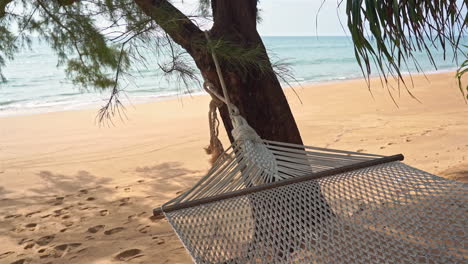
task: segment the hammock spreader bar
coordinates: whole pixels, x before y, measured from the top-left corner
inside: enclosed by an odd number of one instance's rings
[[[153,215],[160,215],[163,213],[168,213],[173,211],[197,206],[230,198],[251,194],[252,193],[287,185],[330,176],[373,166],[385,163],[404,160],[404,156],[401,154],[395,154],[397,155],[388,156],[371,160],[361,162],[341,167],[309,174],[304,176],[287,179],[280,181],[265,184],[251,187],[249,188],[204,198],[173,205],[164,206],[153,209]]]

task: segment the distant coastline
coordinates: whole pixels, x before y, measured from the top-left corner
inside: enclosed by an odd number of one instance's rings
[[[56,68],[56,57],[52,51],[46,44],[36,43],[31,51],[24,51],[16,56],[15,60],[8,63],[4,70],[8,82],[0,85],[0,116],[20,115],[91,108],[97,108],[104,104],[109,95],[109,91],[80,90],[72,85],[65,75],[63,68]],[[348,36],[299,36],[295,37],[265,36],[264,41],[266,46],[273,61],[283,60],[289,64],[296,79],[289,84],[295,86],[342,81],[362,78],[362,74],[355,60],[352,43]],[[196,82],[189,84],[190,89],[178,84],[175,80],[168,80],[158,72],[156,68],[137,68],[130,74],[134,75],[124,83],[124,93],[122,99],[126,105],[137,104],[174,98],[200,95],[205,93]],[[438,64],[440,70],[435,70],[428,60],[422,55],[419,63],[425,74],[454,71],[457,67],[450,59],[442,61],[443,53],[434,50],[434,57]],[[409,69],[402,69],[403,73],[422,74],[410,65]],[[451,54],[447,54],[447,58],[451,58]]]
[[[78,102],[75,104],[69,104],[69,102],[63,104],[53,105],[39,105],[41,106],[22,109],[17,111],[11,110],[0,110],[0,118],[4,117],[13,116],[31,115],[54,112],[70,111],[90,109],[96,109],[96,113],[100,107],[104,105],[107,98],[106,95],[106,91],[103,94],[102,102],[94,101],[96,102]],[[199,90],[201,91],[196,91],[189,94],[177,94],[161,96],[154,96],[143,98],[132,98],[125,96],[125,92],[123,92],[123,98],[122,102],[125,107],[131,107],[140,104],[177,99],[184,100],[187,98],[208,95],[205,91]],[[348,81],[364,79],[362,77],[335,79],[320,81],[313,81],[296,83],[292,83],[292,88],[297,89],[298,88],[306,88],[311,89],[315,86],[319,86],[323,84],[335,84]],[[451,72],[455,72],[457,68],[453,68],[420,73],[411,73],[412,76],[430,75]],[[291,88],[291,87],[286,84],[282,84],[284,89]],[[403,73],[406,78],[410,75],[409,73]],[[371,78],[378,78],[378,76],[374,76]]]

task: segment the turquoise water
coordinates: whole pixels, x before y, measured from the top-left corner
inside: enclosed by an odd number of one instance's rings
[[[73,86],[71,82],[67,80],[63,69],[56,67],[57,61],[56,57],[47,45],[36,43],[31,51],[24,51],[16,56],[15,60],[8,63],[4,71],[9,82],[0,85],[0,115],[11,115],[35,112],[57,111],[82,108],[104,104],[105,99],[109,96],[109,91],[84,90]],[[264,37],[264,42],[273,60],[280,59],[290,63],[296,79],[302,83],[310,83],[357,78],[362,77],[361,72],[355,60],[351,40],[347,37]],[[202,93],[202,89],[194,83],[188,90],[173,80],[168,82],[158,71],[157,67],[151,68],[150,64],[150,68],[132,72],[132,76],[125,87],[125,100],[127,104],[159,100],[177,96]],[[437,70],[446,71],[456,69],[457,64],[452,61],[452,56],[448,53],[447,60],[443,60],[443,53],[434,49],[434,57],[438,66]],[[436,71],[424,54],[419,54],[422,56],[417,56],[421,67],[425,73]],[[415,67],[410,64],[410,71],[415,72]],[[466,37],[463,42],[468,43]]]

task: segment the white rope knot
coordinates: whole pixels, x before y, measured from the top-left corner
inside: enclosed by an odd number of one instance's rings
[[[219,100],[216,96],[211,93],[209,87],[211,84],[206,81],[203,86],[207,92],[211,95],[212,99],[209,105],[209,109],[208,116],[210,132],[210,143],[205,149],[207,154],[211,155],[210,163],[213,164],[219,158],[224,155],[224,148],[218,136],[219,134],[219,126],[220,122],[219,122],[217,114],[216,109],[221,107],[223,105],[223,101]]]
[[[233,129],[231,132],[233,137],[235,141],[246,141],[248,140],[256,142],[262,142],[261,138],[260,137],[256,132],[247,122],[242,116],[238,115],[231,115],[231,119],[233,124]]]

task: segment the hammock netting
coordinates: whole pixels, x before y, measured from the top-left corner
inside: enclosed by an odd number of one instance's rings
[[[467,223],[467,189],[466,184],[438,177],[396,161],[384,162],[385,157],[361,153],[315,148],[268,141],[258,144],[248,141],[232,146],[214,165],[207,175],[191,189],[163,206],[162,210],[195,262],[200,263],[466,263],[468,254],[465,230]]]
[[[196,263],[467,263],[468,252],[465,242],[467,188],[465,184],[441,178],[401,163],[402,155],[386,157],[375,155],[327,149],[263,140],[240,114],[239,110],[228,100],[227,89],[214,51],[212,55],[223,93],[219,96],[209,83],[205,85],[210,94],[226,104],[233,126],[232,134],[234,143],[215,163],[210,171],[191,189],[155,210],[155,214],[163,212]],[[209,34],[204,32],[209,43]]]

